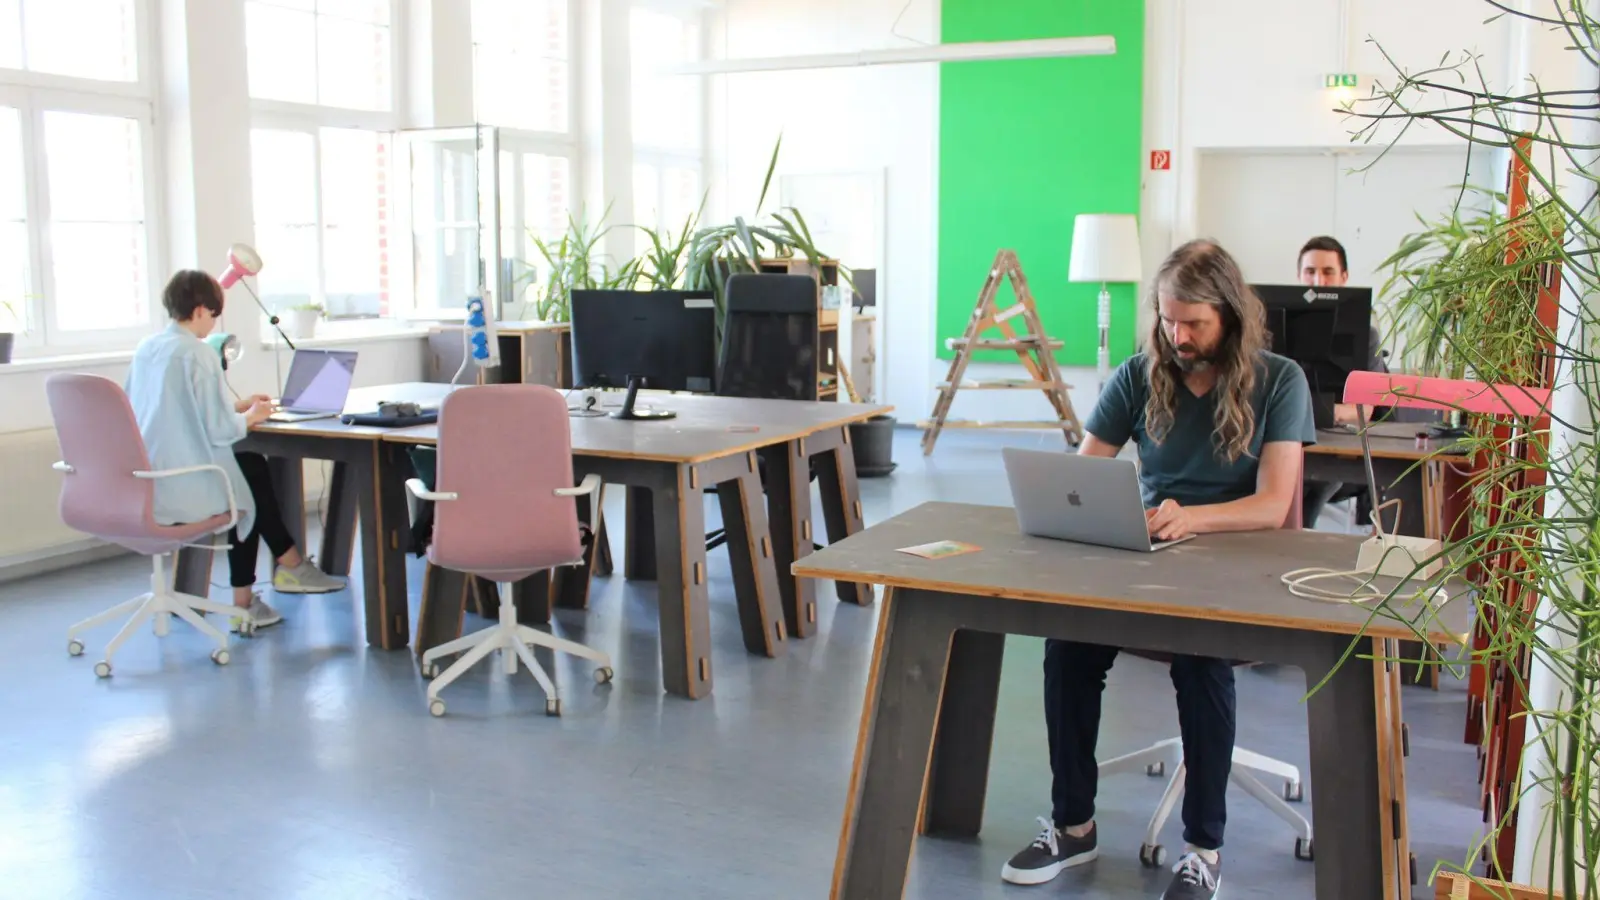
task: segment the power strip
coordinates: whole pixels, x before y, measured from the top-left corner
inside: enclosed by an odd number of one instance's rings
[[[1378,534],[1363,542],[1358,550],[1357,570],[1395,578],[1427,580],[1443,569],[1442,546],[1440,540],[1400,535]]]

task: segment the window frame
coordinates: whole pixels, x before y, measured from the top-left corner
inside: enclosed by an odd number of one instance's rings
[[[394,131],[407,95],[402,85],[406,55],[403,47],[409,35],[409,20],[404,13],[403,4],[394,0],[385,0],[390,6],[389,29],[389,105],[387,110],[367,110],[269,98],[258,98],[250,92],[248,73],[246,80],[246,94],[253,113],[289,117],[311,117],[326,121],[328,127],[358,128],[363,130]],[[315,82],[320,95],[320,61],[315,44],[309,52],[313,61]],[[318,39],[321,33],[316,27],[325,14],[315,10],[310,13],[313,17],[313,37]],[[243,0],[247,20],[249,6],[254,3],[275,4],[270,0]],[[247,68],[250,43],[247,24],[244,42]],[[258,127],[252,120],[252,128]]]
[[[582,127],[582,95],[580,82],[583,76],[581,37],[582,4],[585,0],[566,0],[567,45],[566,60],[566,97],[567,110],[565,130],[530,129],[517,124],[492,121],[484,117],[478,104],[477,75],[477,59],[480,42],[476,34],[469,34],[472,61],[470,76],[473,81],[473,116],[478,124],[495,127],[501,134],[511,133],[528,138],[566,143],[575,155]],[[471,7],[478,0],[467,0],[469,20],[472,16]]]
[[[167,262],[162,148],[157,136],[154,94],[158,21],[153,12],[153,0],[132,0],[135,67],[134,81],[103,80],[0,66],[0,105],[19,110],[28,277],[21,305],[26,328],[15,335],[13,353],[18,360],[59,354],[123,351],[132,347],[164,319],[160,302],[161,273]],[[61,329],[56,321],[57,301],[52,241],[48,159],[45,149],[44,117],[49,111],[130,119],[136,123],[139,133],[145,260],[146,317],[127,327],[76,331]]]

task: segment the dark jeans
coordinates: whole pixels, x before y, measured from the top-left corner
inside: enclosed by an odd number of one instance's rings
[[[1046,721],[1053,778],[1052,793],[1054,823],[1060,828],[1081,825],[1094,818],[1098,775],[1095,755],[1106,676],[1120,651],[1116,647],[1047,639],[1044,664]],[[1235,739],[1236,694],[1233,667],[1224,660],[1180,655],[1171,662],[1170,675],[1176,691],[1186,773],[1182,818],[1186,843],[1209,851],[1222,848],[1226,816],[1226,797]]]
[[[280,557],[296,545],[283,521],[265,456],[255,453],[236,453],[235,457],[247,483],[256,508],[254,527],[249,535],[241,537],[235,527],[229,534],[231,547],[228,553],[231,583],[233,587],[249,587],[255,583],[257,555],[260,542],[264,540],[274,558]]]
[[[1356,502],[1355,516],[1357,527],[1364,527],[1370,524],[1371,504],[1365,483],[1350,484],[1307,479],[1303,483],[1302,506],[1303,527],[1307,529],[1314,528],[1321,514],[1328,503],[1354,498]]]

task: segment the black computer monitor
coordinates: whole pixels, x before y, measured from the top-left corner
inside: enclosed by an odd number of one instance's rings
[[[1303,285],[1251,285],[1266,309],[1266,325],[1271,337],[1270,350],[1297,362],[1305,373],[1312,392],[1314,416],[1318,429],[1334,426],[1334,406],[1342,396],[1346,379],[1351,372],[1367,370],[1370,358],[1372,289],[1355,287],[1314,287]]]
[[[876,277],[877,273],[875,269],[851,269],[850,280],[853,287],[852,304],[859,309],[876,306]]]
[[[663,291],[573,290],[571,296],[572,385],[576,388],[627,388],[623,407],[610,415],[618,419],[656,420],[673,418],[675,413],[659,409],[635,409],[636,392],[641,388],[709,393],[713,390],[715,374],[715,307],[711,291]]]

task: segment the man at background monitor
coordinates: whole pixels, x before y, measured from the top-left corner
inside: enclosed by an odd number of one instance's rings
[[[1316,236],[1307,241],[1300,250],[1297,266],[1299,283],[1316,287],[1344,287],[1349,279],[1347,254],[1343,245],[1332,236]],[[1365,507],[1370,505],[1363,485],[1305,479],[1303,490],[1303,523],[1305,528],[1313,528],[1324,507],[1330,502],[1354,497],[1357,502],[1357,525],[1365,528],[1368,512]],[[1389,372],[1380,349],[1381,339],[1375,325],[1370,331],[1368,371]],[[1342,423],[1355,421],[1355,410],[1339,403],[1335,410],[1335,418]],[[1381,411],[1369,411],[1369,416]]]

